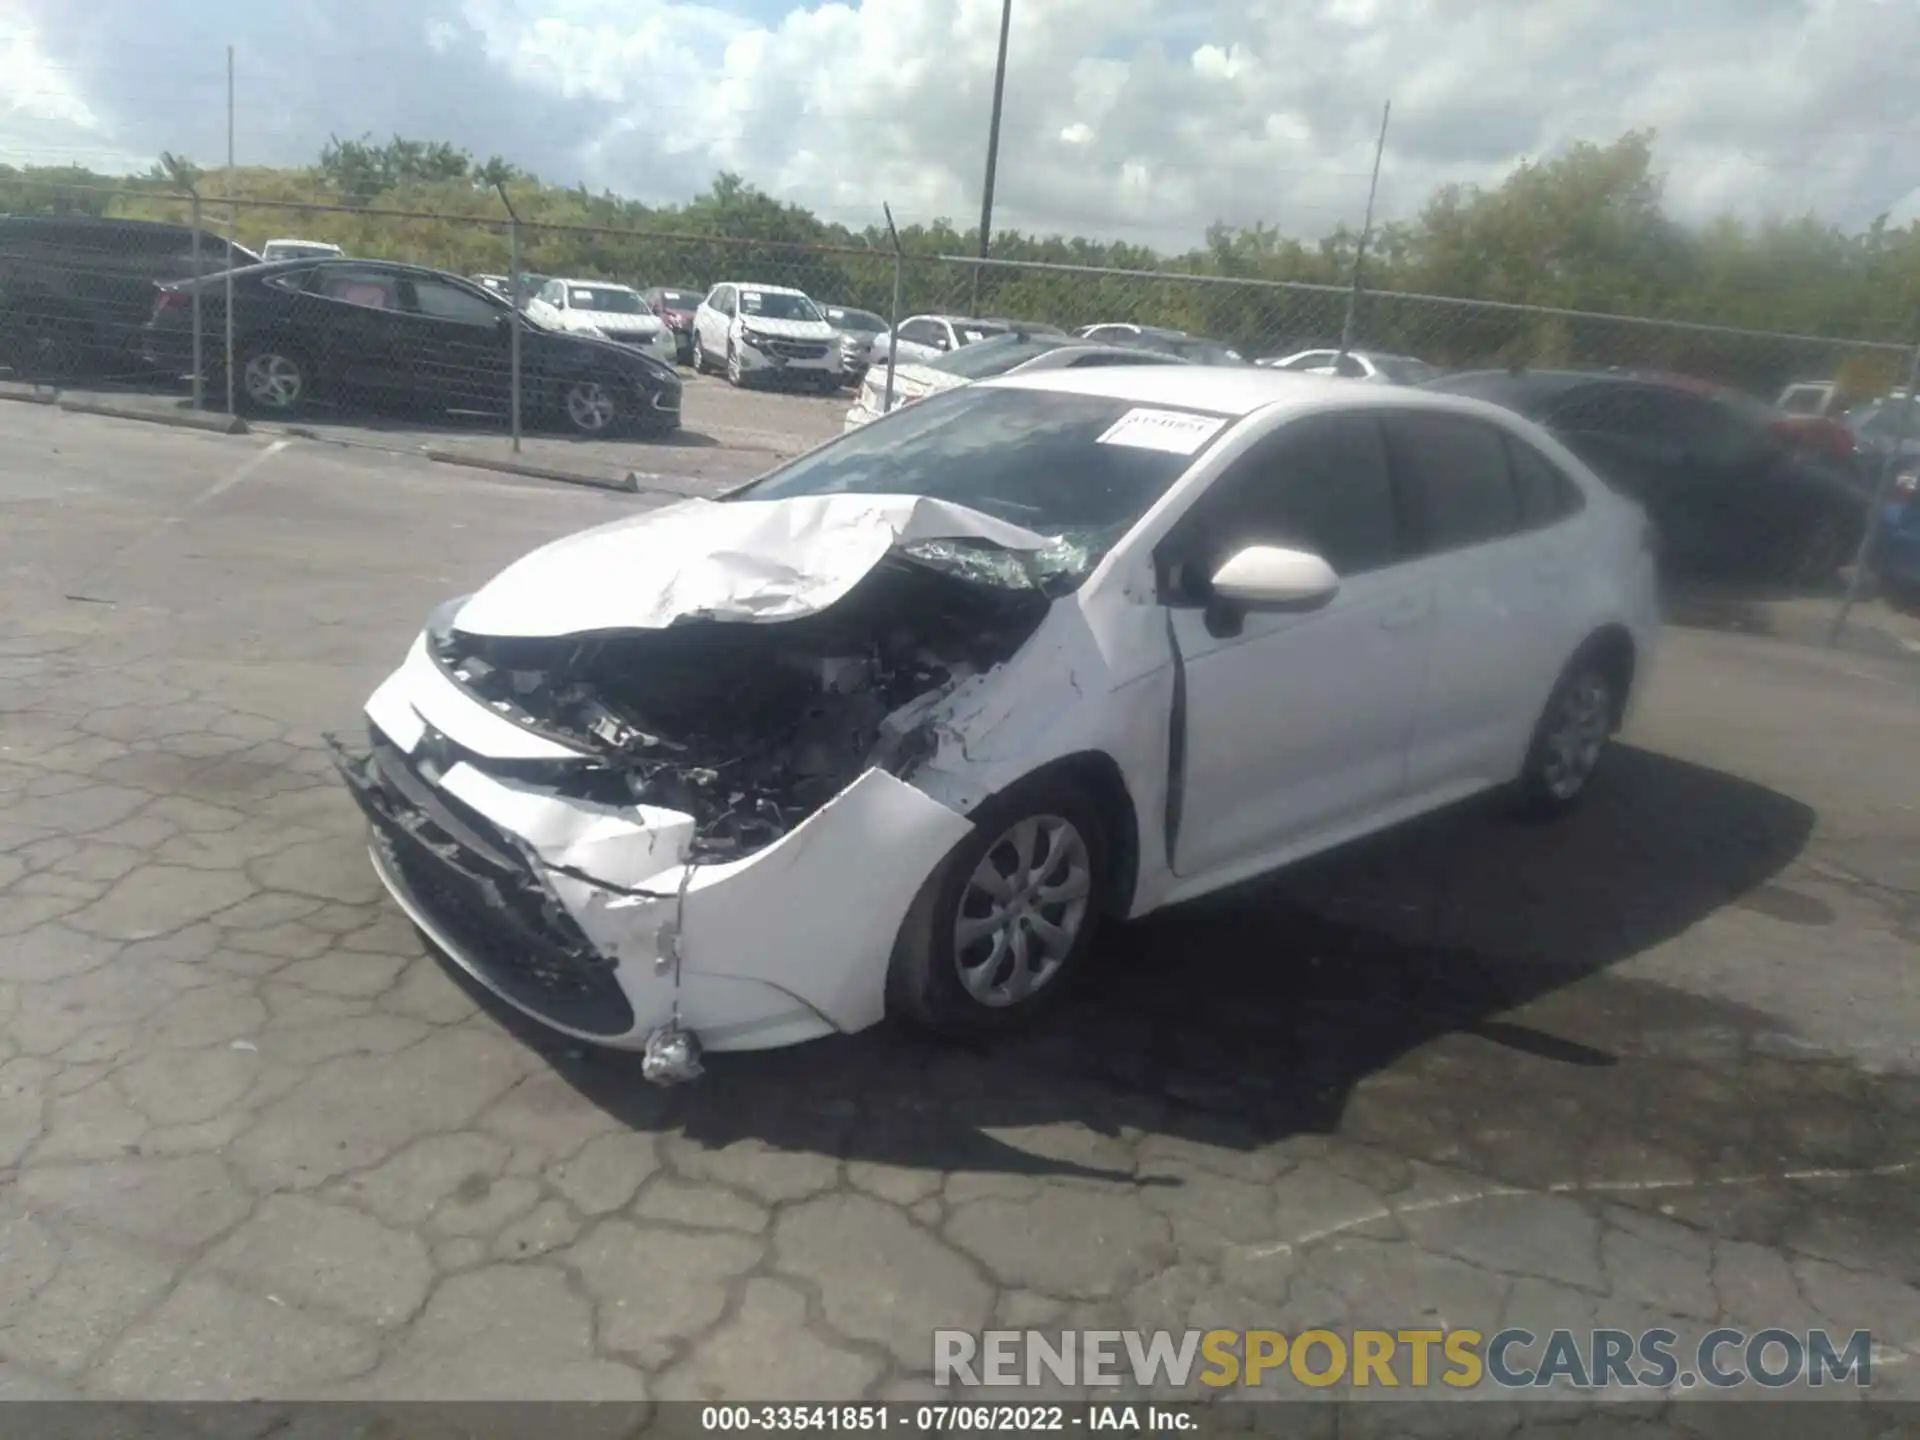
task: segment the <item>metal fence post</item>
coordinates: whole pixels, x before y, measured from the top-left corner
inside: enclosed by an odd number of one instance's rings
[[[201,257],[202,207],[197,187],[190,187],[192,236],[191,241],[191,266],[193,274],[192,303],[192,408],[197,412],[204,409],[203,302],[203,275]]]
[[[1358,303],[1362,289],[1364,260],[1371,233],[1379,177],[1391,112],[1391,101],[1384,103],[1382,123],[1377,141],[1363,228],[1358,241],[1353,265],[1351,287],[1347,299],[1337,359],[1344,361],[1351,347]]]
[[[510,424],[512,453],[519,454],[522,448],[522,322],[520,309],[522,288],[518,223],[517,216],[501,181],[495,181],[496,189],[509,216],[508,230],[510,251],[509,260],[508,289],[510,338]]]
[[[894,268],[892,298],[892,311],[889,317],[889,343],[882,415],[890,413],[893,402],[898,333],[902,303],[904,258],[902,248],[889,205],[882,203],[894,255]]]
[[[233,285],[232,276],[235,262],[232,248],[237,242],[237,208],[234,202],[236,188],[234,154],[234,49],[230,44],[227,48],[227,172],[228,232],[226,237],[224,313],[225,343],[225,373],[227,412],[230,416],[237,414],[236,397]]]
[[[1908,361],[1904,394],[1900,400],[1887,456],[1874,489],[1866,521],[1853,561],[1845,593],[1829,629],[1826,643],[1830,649],[1838,644],[1852,610],[1856,604],[1891,488],[1902,467],[1902,449],[1910,437],[1915,406],[1920,402],[1915,390],[1920,384],[1920,338],[1916,338]]]

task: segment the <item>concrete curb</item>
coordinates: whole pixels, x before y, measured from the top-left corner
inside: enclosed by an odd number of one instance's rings
[[[57,403],[57,392],[12,384],[0,384],[0,400],[43,405],[53,405]]]
[[[57,403],[63,411],[126,419],[227,435],[241,435],[249,432],[245,420],[235,416],[174,411],[118,405],[86,399],[61,398]]]
[[[527,464],[519,461],[498,459],[434,447],[424,447],[421,453],[434,462],[516,475],[631,494],[639,493],[642,488],[633,472],[618,478],[555,469]]]

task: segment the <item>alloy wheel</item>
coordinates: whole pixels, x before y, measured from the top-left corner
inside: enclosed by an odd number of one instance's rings
[[[613,395],[601,382],[590,380],[578,380],[569,387],[565,397],[565,404],[569,420],[577,430],[589,433],[598,433],[610,427],[615,417],[616,407]]]
[[[1057,815],[1028,816],[1009,827],[984,853],[962,892],[954,927],[954,956],[961,985],[971,998],[990,1009],[1007,1009],[1031,998],[1059,974],[1087,922],[1092,885],[1090,852],[1085,838],[1069,820]]]
[[[743,383],[744,371],[737,348],[733,342],[729,340],[726,369],[726,373],[729,383],[737,387]]]
[[[243,372],[244,389],[249,400],[263,408],[278,411],[287,411],[296,408],[304,396],[304,373],[299,363],[287,355],[272,350],[253,355],[247,360]]]
[[[1575,674],[1559,693],[1543,739],[1542,785],[1553,800],[1566,802],[1579,793],[1592,776],[1612,727],[1612,698],[1608,684],[1597,670],[1584,670]]]

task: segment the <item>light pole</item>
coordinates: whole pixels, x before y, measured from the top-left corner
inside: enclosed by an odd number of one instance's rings
[[[989,129],[978,245],[979,258],[984,261],[988,256],[993,202],[1012,4],[1012,0],[1003,0]],[[976,265],[973,274],[969,312],[977,312],[981,266]]]

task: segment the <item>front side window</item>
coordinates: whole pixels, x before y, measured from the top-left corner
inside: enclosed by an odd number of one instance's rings
[[[420,314],[431,318],[479,327],[492,327],[504,311],[481,295],[439,281],[417,280],[413,282],[415,307]]]
[[[1433,554],[1491,541],[1514,532],[1520,525],[1519,505],[1502,434],[1487,424],[1458,416],[1434,413],[1396,413],[1385,419],[1392,466],[1418,517],[1422,549]]]
[[[933,347],[939,346],[942,338],[939,329],[931,319],[915,317],[900,326],[899,337],[902,341]]]
[[[1279,368],[1291,371],[1306,371],[1330,366],[1335,358],[1335,353],[1330,351],[1315,351],[1302,354],[1284,362]]]
[[[1255,444],[1228,469],[1182,522],[1171,548],[1186,572],[1180,589],[1198,599],[1192,588],[1243,548],[1264,544],[1319,554],[1343,578],[1388,566],[1400,556],[1400,544],[1392,481],[1379,425],[1371,417],[1351,414],[1311,417],[1290,423]]]

